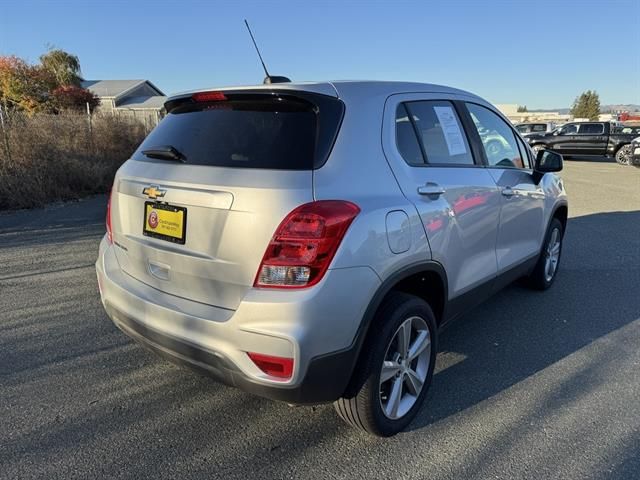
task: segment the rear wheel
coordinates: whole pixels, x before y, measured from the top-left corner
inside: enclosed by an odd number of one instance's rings
[[[615,157],[617,163],[623,165],[631,165],[632,150],[631,145],[625,145],[616,152]]]
[[[533,271],[527,280],[530,286],[536,289],[545,290],[553,284],[559,267],[562,249],[563,231],[562,223],[555,217],[551,223],[547,232],[543,248],[537,263]]]
[[[348,398],[342,398],[334,403],[337,413],[347,424],[378,436],[391,436],[405,428],[413,419],[420,409],[431,381],[436,357],[436,322],[432,310],[425,301],[412,295],[398,292],[391,294],[381,307],[372,326],[374,334],[368,340],[354,374],[359,381],[354,394]]]

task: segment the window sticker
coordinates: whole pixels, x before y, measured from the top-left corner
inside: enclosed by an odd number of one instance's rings
[[[452,107],[444,106],[433,106],[434,110],[440,123],[446,142],[450,156],[465,154],[467,152],[463,135]]]

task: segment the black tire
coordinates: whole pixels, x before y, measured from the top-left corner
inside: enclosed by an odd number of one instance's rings
[[[423,300],[415,296],[399,292],[392,292],[378,310],[354,373],[355,384],[351,389],[351,393],[333,403],[338,414],[347,424],[377,436],[388,437],[402,431],[414,418],[422,406],[432,378],[435,364],[437,348],[437,327],[434,315],[429,305]],[[405,322],[414,317],[424,320],[430,334],[430,350],[428,354],[429,363],[426,369],[426,377],[412,407],[402,417],[395,419],[389,418],[384,412],[382,404],[383,400],[382,386],[380,382],[382,367],[396,334]],[[405,389],[405,373],[394,376],[398,378],[402,375],[401,386]],[[427,359],[426,351],[423,360]]]
[[[631,145],[624,145],[616,152],[615,157],[616,162],[621,165],[631,165],[632,150]]]
[[[526,279],[528,285],[532,288],[539,290],[546,290],[552,285],[555,280],[560,264],[562,250],[562,246],[564,233],[562,223],[555,217],[551,222],[545,236],[545,239],[537,262],[531,274]],[[558,231],[559,247],[557,261],[553,273],[550,278],[547,269],[547,260],[549,257],[549,251],[550,243],[553,237],[554,230]]]

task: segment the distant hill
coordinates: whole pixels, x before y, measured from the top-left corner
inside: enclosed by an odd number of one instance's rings
[[[640,111],[640,105],[636,104],[613,104],[609,105],[601,105],[601,113],[607,113],[611,111],[628,111],[633,112]],[[553,108],[551,109],[542,109],[528,110],[531,112],[557,112],[561,114],[568,114],[571,108]]]
[[[603,112],[616,111],[629,111],[631,112],[640,111],[640,105],[636,104],[615,104],[611,105],[604,105],[600,107]]]

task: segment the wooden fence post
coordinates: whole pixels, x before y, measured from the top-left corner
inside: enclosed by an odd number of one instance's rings
[[[8,139],[8,135],[5,124],[3,107],[4,106],[0,105],[0,128],[2,129],[3,137],[3,141],[5,148],[7,156],[8,161],[11,162],[11,153]]]

